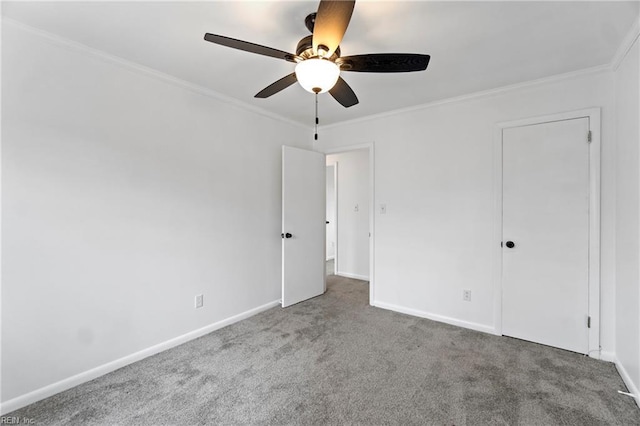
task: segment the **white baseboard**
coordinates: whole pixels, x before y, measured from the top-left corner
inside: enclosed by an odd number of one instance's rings
[[[618,371],[629,391],[634,397],[635,401],[640,409],[640,393],[636,383],[635,384],[624,367],[620,362],[614,354],[614,362],[616,367]]]
[[[341,276],[343,277],[361,280],[365,281],[369,281],[369,277],[364,275],[355,274],[346,272],[337,271],[335,275]]]
[[[445,323],[452,325],[470,329],[491,334],[495,334],[495,331],[493,327],[477,323],[466,321],[444,316],[423,311],[396,305],[390,304],[383,302],[373,301],[372,306],[423,318]]]
[[[0,415],[4,415],[33,403],[84,383],[138,361],[187,342],[267,310],[280,305],[280,300],[276,300],[220,321],[182,335],[142,350],[94,368],[9,400],[0,404]]]

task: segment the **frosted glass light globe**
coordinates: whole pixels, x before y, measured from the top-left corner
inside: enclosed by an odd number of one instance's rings
[[[338,65],[331,61],[325,59],[313,58],[300,62],[296,65],[295,72],[297,80],[304,89],[312,93],[323,93],[329,91],[337,82],[340,72]]]

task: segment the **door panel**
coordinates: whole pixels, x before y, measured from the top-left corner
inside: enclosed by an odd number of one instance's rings
[[[324,154],[291,147],[283,146],[282,157],[283,168],[282,195],[283,202],[282,225],[282,233],[292,237],[282,239],[282,306],[286,307],[302,301],[323,294],[325,287],[325,238],[326,226],[325,211],[326,183],[325,176],[326,170]]]
[[[588,304],[589,218],[589,147],[587,141],[589,118],[581,118],[503,129],[503,289],[502,301],[503,334],[581,353],[588,352],[588,331],[587,326]],[[508,240],[516,244],[511,248],[507,247]]]

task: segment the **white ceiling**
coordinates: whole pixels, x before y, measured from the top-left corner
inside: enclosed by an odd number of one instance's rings
[[[350,26],[341,45],[343,55],[392,52],[431,54],[431,62],[426,72],[399,74],[342,73],[358,96],[361,103],[347,110],[326,94],[320,95],[320,124],[328,124],[582,69],[608,64],[639,13],[639,1],[554,2],[364,1],[357,1]],[[274,81],[292,72],[295,64],[235,50],[202,41],[205,32],[220,34],[292,52],[301,38],[309,34],[304,25],[304,16],[316,10],[318,1],[118,2],[75,2],[2,2],[2,14],[20,22],[176,77],[302,123],[313,125],[314,97],[297,84],[267,99],[254,99],[253,95]]]

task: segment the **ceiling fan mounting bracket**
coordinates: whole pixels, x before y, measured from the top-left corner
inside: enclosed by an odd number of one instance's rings
[[[310,14],[305,18],[305,25],[308,30],[313,34],[314,25],[315,25],[316,14],[315,12]]]

